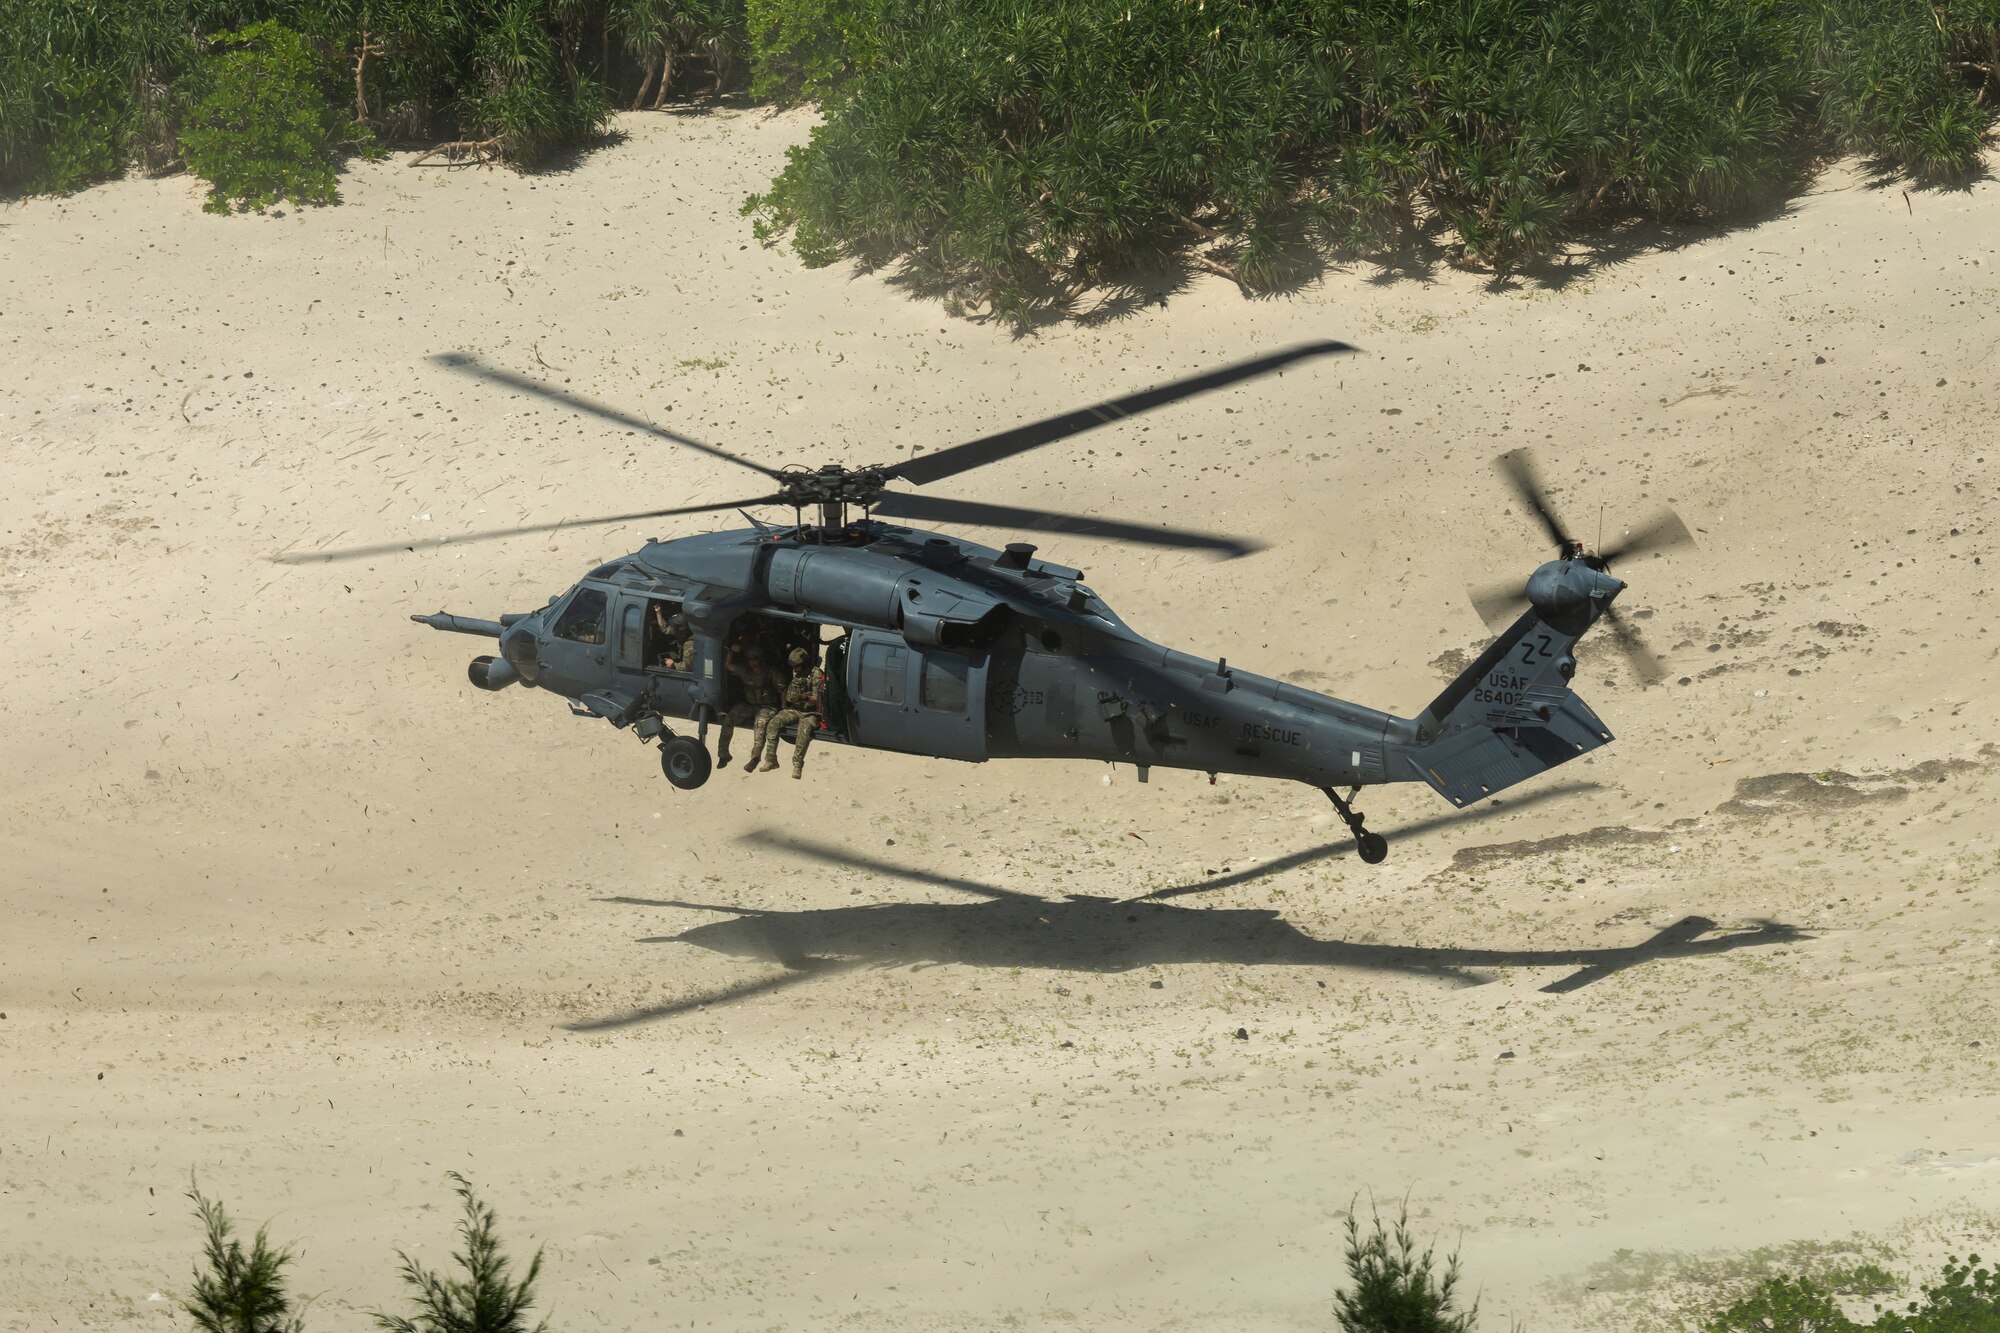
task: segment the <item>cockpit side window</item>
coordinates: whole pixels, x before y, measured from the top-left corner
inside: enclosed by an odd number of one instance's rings
[[[605,625],[607,598],[603,590],[585,587],[574,594],[553,629],[554,636],[585,644],[603,644],[606,638]]]

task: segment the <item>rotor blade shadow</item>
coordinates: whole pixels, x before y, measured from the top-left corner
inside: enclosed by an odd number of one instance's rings
[[[788,852],[822,862],[885,877],[896,878],[981,897],[1043,902],[1041,897],[966,879],[905,867],[796,836],[780,836],[761,829],[742,834],[738,840],[774,850]]]
[[[642,937],[646,944],[685,944],[744,959],[818,973],[837,966],[911,968],[952,964],[990,969],[1034,969],[1108,974],[1164,965],[1284,966],[1414,974],[1459,985],[1481,984],[1473,969],[1572,967],[1584,972],[1552,984],[1551,993],[1563,993],[1646,961],[1715,954],[1812,938],[1799,928],[1769,921],[1737,930],[1719,930],[1706,918],[1690,917],[1634,946],[1549,948],[1467,948],[1361,943],[1308,936],[1273,910],[1179,907],[1165,903],[1078,896],[1066,901],[998,897],[975,903],[885,903],[786,912],[760,911],[697,925],[677,934]],[[657,1017],[718,998],[660,1007]],[[756,994],[776,985],[783,977],[756,983],[742,994]]]
[[[1560,549],[1567,547],[1569,539],[1562,524],[1555,514],[1546,489],[1539,476],[1529,449],[1522,447],[1503,453],[1494,462],[1521,501],[1539,521],[1553,543]]]
[[[801,960],[786,972],[765,979],[662,1005],[651,1006],[604,1018],[563,1024],[565,1030],[575,1032],[592,1032],[613,1030],[668,1018],[691,1011],[771,993],[820,977],[850,970],[859,964],[819,959]]]
[[[1703,935],[1716,929],[1714,921],[1698,916],[1689,916],[1667,927],[1633,950],[1630,959],[1600,961],[1541,988],[1543,993],[1560,994],[1570,992],[1614,974],[1669,949],[1680,949],[1693,944]]]
[[[1161,889],[1131,900],[1137,902],[1164,900],[1243,884],[1305,866],[1320,860],[1354,854],[1354,840],[1346,838],[1290,854],[1260,864],[1193,883]],[[1400,827],[1384,835],[1395,841],[1524,809],[1547,801],[1600,789],[1601,783],[1579,782],[1537,789],[1501,804],[1485,805],[1473,810],[1447,812]]]
[[[1621,614],[1615,605],[1605,609],[1603,618],[1613,641],[1624,655],[1635,677],[1643,685],[1649,686],[1659,683],[1666,675],[1665,666],[1646,644],[1636,628]]]
[[[1530,604],[1524,580],[1518,578],[1477,586],[1469,586],[1466,592],[1476,612],[1492,633],[1497,634],[1504,632]]]

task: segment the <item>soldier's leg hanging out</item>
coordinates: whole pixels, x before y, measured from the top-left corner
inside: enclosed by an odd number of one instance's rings
[[[803,715],[796,710],[784,709],[774,714],[764,732],[761,771],[770,771],[777,768],[777,754],[782,738],[782,730],[785,725],[795,723],[803,726]]]
[[[771,720],[777,711],[769,706],[757,709],[752,731],[752,743],[749,757],[744,767],[746,773],[756,769],[765,746]]]
[[[806,753],[812,741],[819,724],[820,719],[812,715],[805,715],[799,719],[792,757],[792,775],[794,779],[802,779]]]

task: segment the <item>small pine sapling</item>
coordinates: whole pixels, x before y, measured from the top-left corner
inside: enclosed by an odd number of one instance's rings
[[[284,1271],[294,1257],[290,1247],[274,1250],[269,1246],[265,1229],[260,1227],[248,1252],[232,1234],[233,1226],[220,1201],[207,1199],[192,1180],[186,1196],[192,1200],[205,1231],[203,1265],[195,1267],[192,1294],[179,1303],[203,1333],[301,1333],[304,1309],[293,1310],[293,1301],[285,1289]]]
[[[453,1257],[466,1276],[457,1278],[426,1270],[406,1252],[398,1251],[403,1279],[413,1290],[417,1311],[410,1317],[373,1312],[378,1326],[389,1333],[545,1333],[547,1320],[529,1329],[526,1312],[533,1303],[532,1286],[540,1271],[543,1253],[538,1249],[519,1283],[509,1282],[510,1261],[501,1250],[494,1209],[478,1200],[467,1178],[454,1171],[449,1174],[463,1203],[464,1215],[458,1227],[464,1246]]]
[[[1385,1228],[1380,1213],[1372,1208],[1371,1234],[1364,1238],[1352,1209],[1346,1223],[1346,1262],[1353,1288],[1336,1293],[1335,1314],[1343,1333],[1472,1333],[1477,1315],[1477,1301],[1465,1312],[1454,1311],[1460,1264],[1455,1252],[1446,1259],[1443,1274],[1434,1276],[1434,1249],[1428,1246],[1419,1252],[1409,1227],[1406,1200],[1391,1227]]]

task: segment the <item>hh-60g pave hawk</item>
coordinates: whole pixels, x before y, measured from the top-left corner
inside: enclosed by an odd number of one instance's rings
[[[441,612],[411,618],[434,628],[496,639],[499,654],[474,658],[468,675],[484,691],[520,683],[566,696],[573,711],[660,741],[663,772],[676,788],[699,788],[711,774],[707,732],[738,705],[726,647],[752,633],[779,650],[825,651],[824,692],[815,740],[975,762],[1007,758],[1087,759],[1134,764],[1142,781],[1153,766],[1306,782],[1330,798],[1367,862],[1382,861],[1387,845],[1351,804],[1361,786],[1422,780],[1460,808],[1608,743],[1611,732],[1569,688],[1578,637],[1603,617],[1646,676],[1658,669],[1610,604],[1625,586],[1607,569],[1614,558],[1690,540],[1669,512],[1614,548],[1591,553],[1564,532],[1522,452],[1502,456],[1501,467],[1559,548],[1526,582],[1475,599],[1489,619],[1512,598],[1525,608],[1426,709],[1407,719],[1161,646],[1132,631],[1075,570],[1040,559],[1026,542],[993,549],[890,520],[958,522],[1085,535],[1241,556],[1255,544],[1212,534],[895,492],[890,483],[929,484],[1155,407],[1352,347],[1318,341],[889,465],[774,469],[458,354],[436,361],[763,473],[777,488],[758,497],[590,519],[597,525],[763,505],[793,508],[795,522],[648,542],[642,550],[601,565],[538,611],[485,620]],[[415,548],[403,542],[276,557],[291,564]],[[565,522],[470,534],[463,541],[584,526]]]

